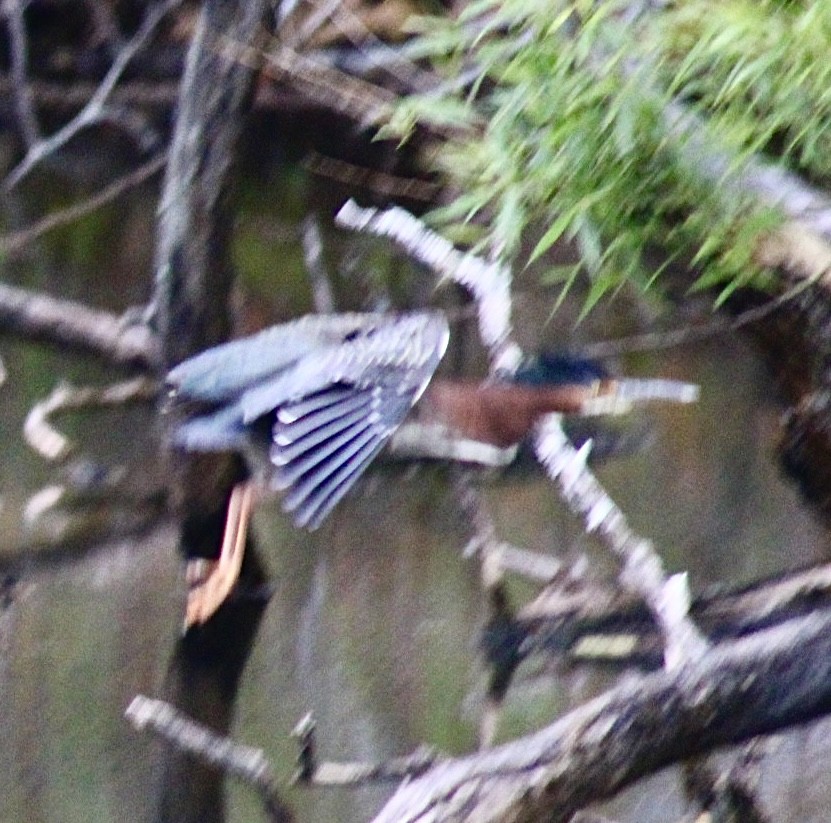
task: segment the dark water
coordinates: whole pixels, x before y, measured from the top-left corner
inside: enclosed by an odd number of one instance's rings
[[[275,503],[257,513],[255,529],[275,587],[238,695],[236,738],[265,749],[279,775],[289,780],[296,753],[288,732],[306,711],[315,711],[322,758],[374,760],[409,751],[424,742],[454,754],[474,748],[485,680],[475,645],[484,610],[476,566],[461,555],[465,535],[442,469],[405,470],[389,467],[374,472],[313,537],[293,531]],[[114,376],[86,362],[0,338],[0,353],[10,374],[0,393],[0,432],[4,457],[0,471],[0,555],[17,576],[13,603],[0,609],[0,821],[136,821],[149,813],[153,747],[121,719],[134,693],[157,694],[179,630],[183,594],[172,523],[49,563],[8,560],[27,542],[48,547],[49,540],[26,529],[21,514],[32,494],[57,476],[22,444],[19,430],[25,410],[61,377],[99,382]],[[715,581],[746,581],[827,557],[828,541],[776,468],[773,451],[780,410],[766,373],[741,338],[721,338],[691,347],[623,361],[629,372],[659,374],[700,382],[703,397],[697,406],[655,412],[649,448],[631,457],[602,466],[598,474],[640,532],[653,539],[670,570],[689,570],[694,589]],[[482,489],[501,536],[528,548],[570,558],[586,552],[602,567],[611,568],[540,477],[489,479]],[[825,821],[831,800],[827,763],[827,723],[779,737],[764,764],[763,797],[774,819]],[[554,678],[529,664],[509,695],[499,735],[504,740],[538,727],[607,684],[607,676],[585,671]],[[152,409],[137,409],[126,418],[115,415],[65,423],[85,453],[107,465],[128,465],[154,450]],[[287,789],[285,795],[303,821],[369,820],[388,790],[378,787],[358,791]],[[643,783],[612,804],[612,814],[622,820],[663,821],[681,816],[674,772]],[[230,821],[260,820],[259,803],[244,787],[230,786]],[[249,274],[249,298],[266,304],[273,291]],[[284,260],[294,234],[274,231],[271,241]],[[241,266],[256,271],[258,256],[250,250]],[[515,585],[516,597],[528,596],[528,587]],[[127,293],[140,300],[137,280]]]

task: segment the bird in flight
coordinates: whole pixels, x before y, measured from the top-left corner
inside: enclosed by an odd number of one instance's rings
[[[298,527],[316,528],[347,493],[417,404],[419,423],[437,424],[458,437],[502,448],[520,443],[544,414],[610,411],[617,405],[646,400],[689,402],[697,397],[697,386],[670,380],[611,379],[594,369],[559,368],[553,383],[540,369],[525,372],[519,380],[459,381],[433,377],[449,343],[449,328],[444,314],[431,310],[398,315],[366,314],[310,315],[204,351],[173,368],[166,377],[174,408],[182,418],[172,433],[173,446],[189,451],[240,451],[246,458],[256,482],[244,484],[232,493],[220,559],[206,563],[192,577],[185,626],[206,621],[226,598],[238,576],[255,489],[264,486],[282,494],[283,506]]]

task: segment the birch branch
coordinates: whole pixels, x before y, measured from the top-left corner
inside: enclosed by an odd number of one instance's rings
[[[511,277],[508,267],[495,263],[489,263],[474,255],[461,253],[446,239],[429,229],[414,216],[402,208],[394,207],[381,212],[373,208],[363,209],[350,199],[345,203],[336,216],[336,222],[343,227],[359,231],[366,231],[392,240],[414,259],[427,266],[441,277],[461,285],[471,293],[477,302],[480,335],[491,356],[491,369],[515,370],[520,360],[520,350],[511,341]]]
[[[278,796],[276,779],[262,750],[234,742],[229,738],[217,734],[206,727],[193,721],[165,701],[152,699],[138,694],[132,701],[125,711],[125,717],[137,731],[149,730],[173,744],[182,751],[193,755],[252,786],[259,794],[271,820],[289,823],[293,818]]]
[[[548,476],[559,486],[561,495],[571,510],[583,519],[586,532],[597,535],[621,564],[620,580],[624,587],[642,597],[654,615],[665,639],[665,665],[669,670],[699,659],[709,644],[688,617],[690,599],[685,574],[666,577],[661,560],[650,542],[634,533],[629,526],[622,512],[587,467],[585,460],[588,454],[576,451],[563,432],[558,416],[549,415],[539,424],[535,438],[535,451]]]

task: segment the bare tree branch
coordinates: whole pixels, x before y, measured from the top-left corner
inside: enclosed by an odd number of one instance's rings
[[[377,169],[351,164],[337,158],[324,156],[314,151],[310,151],[303,161],[304,167],[313,174],[344,184],[354,189],[368,190],[391,199],[404,199],[421,201],[425,203],[433,203],[442,188],[440,184],[416,178],[396,176]]]
[[[396,207],[380,212],[375,209],[363,209],[350,199],[337,214],[336,220],[341,226],[390,238],[415,259],[428,266],[441,277],[455,282],[469,290],[478,304],[480,336],[491,353],[491,368],[513,371],[518,365],[520,352],[511,341],[512,327],[511,322],[510,271],[503,265],[486,262],[474,255],[461,253],[447,240],[429,229],[406,210]]]
[[[727,745],[821,717],[831,710],[831,613],[824,610],[740,640],[711,648],[698,660],[671,671],[665,670],[620,686],[579,707],[540,732],[483,753],[445,762],[401,787],[375,819],[374,823],[450,822],[504,823],[508,821],[563,823],[587,803],[612,796],[623,787],[670,764]]]
[[[53,214],[48,215],[27,227],[6,235],[0,235],[0,252],[13,254],[51,230],[77,220],[114,200],[127,191],[141,184],[163,169],[166,161],[166,153],[161,153],[128,174],[118,179],[95,194]]]
[[[695,660],[705,651],[708,644],[688,616],[689,598],[685,576],[679,574],[666,579],[660,558],[649,541],[635,534],[629,527],[623,514],[586,466],[585,457],[573,448],[562,429],[559,417],[551,415],[542,421],[536,434],[535,449],[538,457],[551,479],[559,485],[561,495],[571,510],[583,518],[587,534],[598,534],[606,547],[618,558],[622,566],[621,581],[624,587],[639,594],[649,606],[664,633],[666,666],[671,669]]]
[[[145,325],[128,323],[117,316],[73,301],[60,299],[0,283],[0,330],[29,339],[42,341],[93,353],[108,362],[124,365],[135,365],[150,369],[155,368],[159,358],[157,337]]]
[[[184,752],[195,755],[226,773],[244,781],[259,793],[270,820],[276,823],[290,823],[293,819],[291,812],[284,806],[278,794],[278,785],[268,762],[261,750],[234,742],[230,738],[217,734],[206,727],[191,720],[167,702],[138,695],[132,701],[125,711],[125,716],[135,729],[142,731],[148,729],[172,743]]]
[[[28,46],[23,14],[28,3],[24,0],[4,0],[3,12],[8,24],[11,58],[11,72],[13,80],[14,103],[22,135],[26,146],[30,149],[39,139],[40,133],[27,74],[28,60]]]
[[[108,99],[128,64],[154,34],[156,29],[167,14],[181,4],[181,0],[161,0],[149,7],[140,27],[132,38],[121,50],[106,75],[85,107],[68,123],[49,137],[38,140],[30,145],[24,158],[3,182],[3,190],[7,193],[16,187],[44,158],[58,150],[83,129],[99,121],[111,117],[106,108]]]

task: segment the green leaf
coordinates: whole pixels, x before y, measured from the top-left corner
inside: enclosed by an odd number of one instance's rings
[[[545,253],[560,239],[563,234],[571,225],[574,219],[575,208],[561,214],[549,227],[537,243],[529,256],[528,262],[532,263]]]

